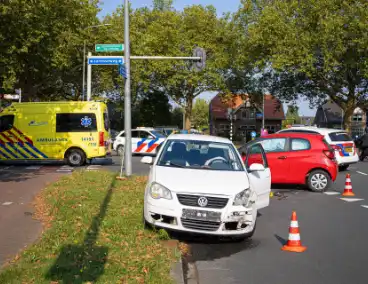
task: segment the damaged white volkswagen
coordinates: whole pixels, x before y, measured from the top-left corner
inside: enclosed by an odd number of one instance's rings
[[[244,239],[252,237],[256,229],[257,215],[257,210],[268,207],[270,200],[271,174],[262,145],[256,143],[247,150],[245,162],[229,139],[219,137],[189,134],[173,134],[166,139],[155,160],[152,156],[144,156],[140,162],[152,165],[145,191],[144,204],[144,220],[147,225],[188,233],[202,234],[233,237],[237,239]]]

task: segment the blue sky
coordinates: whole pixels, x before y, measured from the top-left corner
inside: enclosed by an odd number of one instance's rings
[[[187,6],[196,4],[207,5],[213,5],[216,9],[218,14],[220,15],[227,12],[233,12],[237,10],[240,4],[240,0],[174,0],[173,4],[176,9],[181,10]],[[106,14],[110,14],[119,6],[125,1],[123,0],[104,0],[100,7],[103,8],[99,15],[101,17],[105,16]],[[299,99],[297,103],[299,109],[300,115],[309,116],[315,116],[315,110],[310,109],[308,102],[303,100],[304,99]],[[133,8],[148,7],[152,7],[152,0],[129,0]],[[200,95],[199,97],[209,100],[216,94],[212,92],[207,92]],[[284,104],[284,108],[286,111],[286,107]]]

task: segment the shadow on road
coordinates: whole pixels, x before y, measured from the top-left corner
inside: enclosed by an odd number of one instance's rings
[[[62,283],[68,283],[79,284],[87,282],[95,282],[104,272],[104,268],[107,258],[108,252],[108,248],[95,245],[98,236],[101,223],[105,217],[109,202],[110,202],[113,189],[114,181],[113,181],[100,207],[99,213],[94,217],[90,227],[87,232],[82,245],[67,245],[63,247],[58,258],[45,276],[47,280],[56,281],[62,281]]]
[[[11,170],[4,171],[6,170],[1,170],[0,173],[0,183],[3,182],[3,183],[8,182],[22,182],[39,177],[39,176],[43,176],[48,173],[37,171],[25,172],[16,167]]]
[[[194,261],[209,261],[226,257],[229,257],[234,254],[238,253],[242,251],[249,250],[257,247],[260,245],[260,241],[256,239],[252,239],[244,241],[238,242],[229,239],[225,240],[217,239],[212,240],[206,239],[199,242],[195,240],[191,240],[188,244],[190,245],[191,254]]]
[[[287,242],[287,240],[283,238],[276,234],[274,234],[275,238],[282,244],[280,245],[285,245]]]

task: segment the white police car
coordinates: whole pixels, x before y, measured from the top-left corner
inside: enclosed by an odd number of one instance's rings
[[[359,160],[358,152],[356,148],[353,140],[347,132],[343,130],[337,129],[323,128],[319,128],[312,126],[307,126],[303,127],[293,127],[286,129],[278,131],[277,133],[288,133],[292,132],[305,133],[314,133],[323,135],[325,140],[335,151],[335,157],[337,162],[339,166],[339,170],[346,170],[349,166],[351,164],[357,163]]]
[[[132,153],[137,154],[157,154],[159,148],[162,143],[166,140],[166,136],[162,133],[152,128],[139,127],[131,130],[132,136]],[[113,144],[113,148],[120,156],[124,153],[125,141],[125,132],[121,131],[116,137]]]

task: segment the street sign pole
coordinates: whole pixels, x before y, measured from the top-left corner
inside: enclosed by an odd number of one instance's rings
[[[131,101],[130,78],[130,49],[129,26],[129,0],[124,0],[124,35],[125,57],[125,66],[126,76],[125,85],[124,104],[125,116],[124,114],[125,146],[125,171],[127,177],[131,176],[132,172],[132,156],[131,133]]]
[[[90,101],[91,99],[91,88],[92,72],[92,67],[89,63],[87,69],[87,101]],[[92,56],[92,53],[90,52],[88,52],[88,57]]]
[[[83,77],[82,81],[83,79],[82,86],[82,101],[86,100],[85,99],[85,71],[86,55],[86,40],[84,40],[83,58]]]

